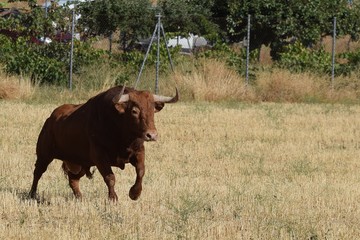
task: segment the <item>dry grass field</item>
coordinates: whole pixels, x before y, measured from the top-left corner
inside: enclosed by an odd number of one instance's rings
[[[32,179],[36,140],[43,122],[58,103],[27,103],[16,100],[0,100],[0,239],[360,239],[360,160],[360,105],[264,103],[227,103],[183,102],[165,106],[164,110],[156,114],[156,122],[160,135],[158,142],[146,144],[147,152],[143,194],[138,201],[131,201],[127,193],[135,179],[134,168],[127,165],[124,171],[115,168],[117,180],[116,188],[120,201],[116,204],[107,202],[107,189],[98,171],[92,180],[84,178],[81,183],[84,198],[81,202],[74,199],[61,170],[61,161],[54,161],[39,183],[39,192],[44,201],[41,205],[27,198]]]

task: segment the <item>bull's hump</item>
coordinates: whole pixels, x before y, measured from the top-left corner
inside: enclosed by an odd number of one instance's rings
[[[65,104],[60,106],[53,111],[52,116],[56,118],[57,119],[62,117],[71,115],[74,112],[82,106],[82,104],[77,105],[73,104]]]

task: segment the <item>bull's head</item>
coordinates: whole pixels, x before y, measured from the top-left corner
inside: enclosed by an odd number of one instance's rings
[[[153,94],[147,91],[129,91],[128,93],[124,94],[125,87],[123,87],[119,95],[116,96],[112,99],[118,112],[126,115],[131,119],[132,127],[131,125],[132,130],[138,133],[143,140],[148,141],[156,141],[158,136],[157,131],[155,127],[154,120],[154,113],[159,111],[163,108],[165,103],[174,103],[178,101],[179,97],[178,91],[176,88],[176,95],[172,97],[161,96]]]

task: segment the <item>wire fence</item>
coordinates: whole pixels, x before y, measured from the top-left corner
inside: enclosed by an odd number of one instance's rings
[[[246,47],[246,58],[245,77],[245,81],[246,87],[249,83],[249,71],[250,65],[249,61],[250,49],[251,41],[250,37],[251,29],[251,15],[248,15],[247,32],[247,36],[244,42],[244,44]],[[335,66],[336,46],[336,41],[337,33],[336,35],[337,27],[336,17],[334,17],[333,19],[333,23],[332,48],[331,56],[332,61],[331,66],[331,84],[332,88],[334,87],[335,71]],[[352,0],[351,3],[352,5]]]
[[[144,60],[140,68],[138,77],[135,81],[135,89],[139,82],[141,74],[145,64],[151,45],[156,38],[157,44],[157,56],[156,67],[155,88],[155,92],[159,91],[158,90],[159,78],[159,67],[160,63],[159,54],[160,49],[159,48],[161,35],[165,40],[165,44],[166,41],[164,29],[161,23],[161,15],[156,15],[157,19],[157,23],[154,30],[151,40],[150,44],[144,56]],[[245,72],[245,83],[246,87],[249,84],[250,54],[251,38],[250,40],[251,28],[251,15],[248,15],[247,31],[247,35],[244,40],[243,44],[246,48],[246,56],[245,63],[246,61]],[[334,85],[335,74],[336,54],[336,36],[337,26],[336,17],[334,17],[333,20],[332,50],[331,55],[331,82],[332,88]],[[69,83],[68,85],[70,90],[72,89],[72,85],[73,51],[73,39],[75,38],[74,34],[75,22],[76,21],[75,14],[75,5],[72,12],[71,35],[71,50],[70,55],[69,78]],[[171,65],[171,69],[174,70],[173,64],[171,58],[169,50],[167,48],[169,60]],[[349,0],[349,4],[353,4],[353,2]]]

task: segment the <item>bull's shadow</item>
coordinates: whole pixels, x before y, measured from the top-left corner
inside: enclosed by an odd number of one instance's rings
[[[35,201],[38,205],[50,205],[51,203],[44,197],[44,193],[41,194],[36,196],[36,198],[31,198],[28,189],[17,189],[6,187],[0,187],[0,192],[6,192],[10,193],[15,196],[19,199],[21,203],[26,203]]]
[[[17,189],[6,187],[0,187],[0,192],[9,193],[19,199],[20,202],[26,204],[32,203],[36,202],[37,205],[47,206],[52,205],[52,202],[49,200],[50,196],[46,197],[44,192],[39,193],[41,194],[37,194],[35,198],[31,198],[30,194],[28,189]],[[77,198],[70,193],[63,195],[64,202],[83,202],[83,200]],[[115,204],[118,202],[114,202],[110,200],[107,202],[110,204]]]

